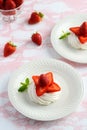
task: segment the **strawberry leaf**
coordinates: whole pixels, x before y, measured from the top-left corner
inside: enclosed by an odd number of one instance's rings
[[[24,86],[25,85],[27,85],[25,83],[21,82],[20,84]]]
[[[20,92],[22,92],[26,90],[27,88],[26,84],[25,86],[21,86],[18,90]]]
[[[30,78],[26,78],[25,81],[26,82],[21,82],[20,85],[22,86],[19,87],[18,92],[22,92],[26,90],[27,89],[29,84],[30,84],[29,79]]]
[[[70,32],[69,32],[64,33],[63,31],[63,35],[60,36],[59,39],[65,39],[69,34],[70,36]]]
[[[29,79],[27,77],[25,81],[26,85],[30,84],[29,83]]]
[[[39,15],[42,19],[44,16],[44,14],[40,12],[39,11]]]
[[[7,42],[12,46],[17,47],[12,41]]]

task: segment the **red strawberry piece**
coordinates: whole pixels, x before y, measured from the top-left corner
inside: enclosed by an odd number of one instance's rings
[[[52,72],[48,72],[47,74],[46,72],[46,78],[48,79],[49,83],[48,85],[51,85],[53,82],[53,76]]]
[[[61,90],[60,86],[54,82],[53,81],[53,76],[52,72],[49,72],[45,74],[41,74],[40,76],[32,76],[32,78],[35,84],[36,88],[36,92],[37,96],[40,96],[44,94],[45,93],[47,93],[59,91]]]
[[[54,82],[47,88],[47,92],[49,93],[50,92],[54,92],[62,90],[61,89],[59,85]]]
[[[80,27],[80,34],[83,36],[87,36],[87,22],[83,22],[81,26]]]
[[[6,0],[5,3],[5,10],[10,10],[16,8],[16,5],[14,1],[12,0]]]
[[[14,1],[16,5],[16,7],[18,7],[25,1],[23,0],[14,0]]]
[[[0,9],[3,9],[3,0],[0,0]]]
[[[45,86],[49,85],[49,80],[46,75],[47,74],[41,74],[39,78],[39,82],[40,86],[44,87]]]
[[[16,7],[16,5],[14,1],[12,0],[7,0],[5,1],[4,1],[3,5],[3,9],[4,9],[2,13],[4,15],[12,15],[16,14],[16,11],[12,9],[15,9]],[[4,12],[4,10],[5,10],[5,11]]]
[[[51,72],[45,74],[41,74],[40,76],[32,76],[32,78],[34,81],[36,88],[36,92],[37,96],[40,96],[44,94],[45,92],[46,94],[47,89],[49,86],[53,81],[53,77]]]
[[[50,72],[49,72],[45,74],[41,74],[39,78],[39,84],[42,86],[48,86],[52,84],[53,82],[53,74]]]
[[[84,44],[86,41],[87,43],[87,36],[85,37],[83,36],[79,36],[78,38],[81,43]]]
[[[16,51],[16,46],[12,44],[14,43],[10,42],[7,42],[4,47],[4,57],[6,57],[12,54]]]
[[[40,12],[39,13],[37,12],[33,12],[30,17],[28,21],[29,24],[35,24],[41,21],[44,15]]]
[[[38,45],[41,45],[42,43],[42,36],[38,33],[37,32],[33,34],[31,38],[34,43]]]
[[[33,79],[36,86],[39,84],[39,76],[32,76],[32,80]]]
[[[47,86],[43,86],[39,84],[39,80],[40,76],[32,76],[32,78],[34,81],[36,88],[36,92],[37,96],[41,96],[42,95],[46,92],[47,88]]]
[[[46,94],[47,88],[48,87],[43,86],[45,87],[42,87],[38,85],[37,87],[36,85],[36,92],[37,96],[40,96],[44,94],[45,92]]]
[[[72,27],[68,29],[73,32],[75,35],[79,36],[80,34],[80,27]]]
[[[45,74],[41,74],[40,76],[32,76],[33,81],[34,79],[35,85],[39,85],[38,84],[42,86],[44,86],[51,85],[53,82],[53,76],[52,72],[49,72]]]

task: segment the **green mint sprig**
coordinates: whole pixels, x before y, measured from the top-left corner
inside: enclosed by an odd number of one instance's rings
[[[63,31],[62,30],[63,34],[58,38],[61,39],[65,39],[69,34],[70,36],[70,32],[66,32],[66,33]]]
[[[22,92],[26,90],[27,89],[29,84],[30,84],[29,78],[27,78],[26,77],[25,82],[21,82],[20,85],[19,90],[18,88],[18,92]]]

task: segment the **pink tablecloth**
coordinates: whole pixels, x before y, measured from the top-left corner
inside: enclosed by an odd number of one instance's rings
[[[82,13],[87,13],[87,0],[81,1],[83,0],[75,0],[77,1],[71,0],[73,1],[67,0],[45,0],[47,1],[36,0],[28,1],[30,0],[25,0],[24,7],[24,8],[21,14],[18,19],[14,22],[9,24],[7,23],[2,22],[1,17],[0,20],[0,71],[0,129],[3,130],[87,130],[87,79],[86,81],[87,75],[87,64],[81,64],[70,61],[65,59],[57,54],[53,48],[51,44],[50,38],[50,34],[53,27],[58,21],[60,19],[67,15],[81,12]],[[80,105],[76,110],[75,112],[65,118],[53,121],[47,122],[36,121],[25,117],[18,112],[16,110],[11,104],[8,97],[7,91],[8,81],[11,75],[15,70],[17,68],[24,64],[25,62],[29,62],[32,60],[42,58],[42,57],[46,57],[58,59],[65,62],[69,64],[79,71],[81,74],[84,83],[85,91],[83,99]],[[45,17],[44,17],[43,21],[38,24],[32,26],[27,23],[29,17],[32,11],[34,11],[35,10],[40,11],[44,13]],[[10,40],[13,41],[17,46],[17,51],[12,55],[6,58],[3,55],[3,48],[5,43]],[[34,32],[37,31],[41,33],[43,38],[43,44],[40,46],[35,45],[31,40],[31,36],[33,32]]]

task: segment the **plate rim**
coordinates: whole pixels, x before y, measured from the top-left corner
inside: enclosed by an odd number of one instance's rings
[[[16,110],[22,114],[27,117],[35,120],[46,121],[50,121],[58,119],[63,118],[67,116],[73,112],[74,112],[77,107],[80,103],[82,99],[84,92],[84,88],[83,81],[78,71],[78,74],[77,71],[74,69],[76,68],[74,68],[70,65],[62,61],[54,59],[50,58],[52,59],[45,59],[37,60],[38,63],[39,61],[42,62],[47,60],[48,62],[48,60],[54,62],[55,60],[56,63],[60,63],[69,67],[73,70],[75,71],[73,72],[76,72],[81,81],[80,80],[81,84],[81,89],[82,89],[80,98],[78,102],[78,104],[76,104],[73,110],[74,111],[72,111],[69,113],[68,113],[65,115],[59,118],[55,118],[51,119],[47,118],[49,119],[42,118],[44,119],[38,119],[34,117],[25,115],[25,113],[21,112],[22,111],[18,109],[17,106],[16,107],[11,97],[10,88],[9,84],[10,84],[11,81],[17,72],[18,70],[17,68],[16,70],[12,75],[9,81],[8,86],[8,96],[11,103]],[[20,67],[18,68],[20,69],[26,65],[29,65],[31,63],[29,62],[27,63],[26,63]],[[33,61],[35,60],[31,61],[33,63],[36,61]]]

